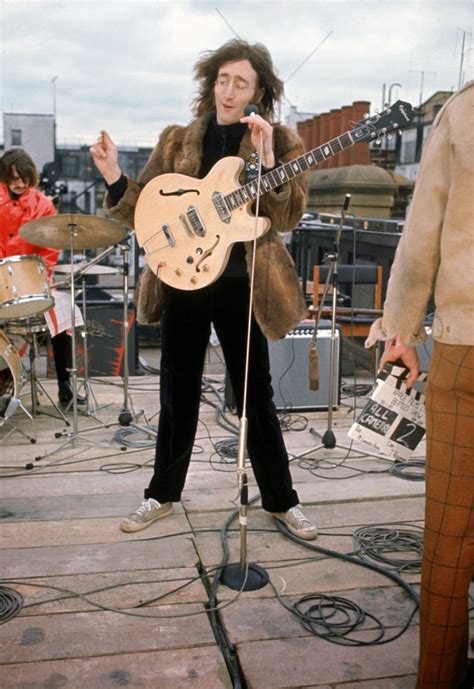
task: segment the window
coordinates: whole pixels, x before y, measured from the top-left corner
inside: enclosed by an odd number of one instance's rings
[[[69,155],[64,155],[62,158],[62,175],[67,178],[77,178],[79,175],[79,160],[77,156]]]
[[[20,146],[22,143],[22,130],[20,129],[12,129],[11,131],[11,135],[12,145],[15,146]]]
[[[414,163],[416,160],[416,153],[417,131],[416,127],[411,129],[404,130],[401,141],[400,158],[400,163],[403,164]]]

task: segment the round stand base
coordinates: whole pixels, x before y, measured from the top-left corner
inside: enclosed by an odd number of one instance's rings
[[[325,449],[334,449],[336,446],[336,438],[333,432],[329,430],[327,430],[322,437],[321,441]]]
[[[248,565],[248,569],[247,578],[245,582],[245,586],[241,588],[245,579],[246,570],[241,568],[240,563],[234,563],[225,566],[221,574],[220,579],[221,583],[233,590],[240,591],[238,590],[248,591],[257,590],[266,586],[269,580],[267,572],[261,567],[253,563]]]
[[[122,426],[126,427],[130,426],[131,422],[132,422],[133,418],[132,414],[127,410],[122,410],[119,415],[118,420],[119,424]]]

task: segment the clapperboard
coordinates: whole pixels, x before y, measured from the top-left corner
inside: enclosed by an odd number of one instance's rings
[[[410,459],[414,451],[425,434],[425,414],[424,395],[414,388],[407,390],[406,383],[408,369],[390,364],[386,364],[384,368],[378,375],[369,400],[356,422],[351,427],[348,433],[349,437],[395,459]],[[421,382],[425,381],[427,374],[422,372],[417,379]]]

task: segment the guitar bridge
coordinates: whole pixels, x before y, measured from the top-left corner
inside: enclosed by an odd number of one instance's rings
[[[231,218],[231,214],[228,209],[225,203],[224,198],[221,193],[217,191],[212,194],[212,201],[221,221],[225,223],[229,223]]]

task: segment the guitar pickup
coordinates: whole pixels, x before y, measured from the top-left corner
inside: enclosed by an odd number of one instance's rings
[[[170,247],[174,247],[176,243],[172,233],[170,229],[169,225],[165,224],[162,226],[162,230],[167,240],[168,244]]]
[[[179,219],[181,223],[189,237],[193,238],[194,234],[191,228],[187,218],[185,214],[179,214]]]
[[[192,229],[196,235],[200,237],[205,237],[206,233],[205,227],[199,214],[197,210],[194,206],[189,206],[186,215]]]
[[[231,218],[231,214],[225,203],[224,198],[220,192],[214,192],[212,195],[212,201],[221,221],[229,224]]]

